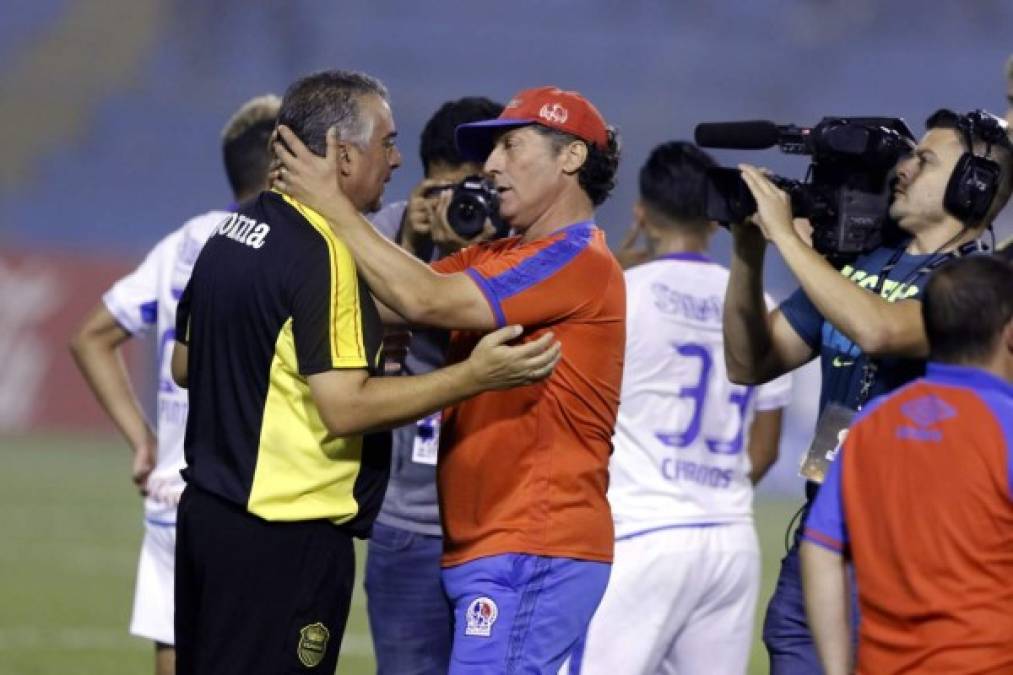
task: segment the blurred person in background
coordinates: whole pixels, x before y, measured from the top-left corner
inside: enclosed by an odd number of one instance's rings
[[[931,672],[954,674],[1013,672],[1013,470],[1013,265],[995,256],[976,256],[950,262],[933,274],[924,291],[922,311],[931,354],[926,376],[868,405],[852,425],[807,519],[801,550],[806,607],[824,670],[829,675]],[[848,618],[845,561],[852,560],[860,608],[857,657],[853,655]]]
[[[415,377],[383,377],[379,313],[348,251],[319,214],[288,194],[267,190],[243,205],[214,231],[202,251],[179,304],[171,374],[188,389],[191,403],[185,438],[186,486],[179,504],[175,619],[178,668],[181,674],[282,673],[334,671],[349,610],[354,578],[353,537],[367,537],[384,496],[390,463],[390,436],[379,431],[399,426],[489,389],[530,385],[550,375],[560,353],[551,333],[516,348],[504,344],[520,335],[520,326],[506,326],[482,338],[462,362]],[[287,89],[277,118],[319,153],[328,136],[337,141],[328,157],[335,186],[343,190],[358,214],[378,209],[386,183],[401,161],[386,88],[367,74],[334,70],[303,77]]]
[[[449,665],[453,625],[453,609],[443,590],[440,562],[443,546],[436,486],[436,467],[441,415],[439,411],[394,430],[390,479],[382,507],[370,535],[365,577],[370,627],[379,675],[444,675]],[[485,98],[471,97],[445,102],[426,123],[421,134],[420,151],[424,177],[413,190],[409,200],[392,203],[370,217],[372,222],[387,238],[401,242],[405,249],[428,262],[438,260],[470,243],[454,233],[446,219],[448,190],[437,191],[441,187],[457,183],[468,176],[481,174],[482,164],[462,159],[455,145],[454,135],[457,125],[498,116],[504,106]],[[443,365],[449,336],[445,330],[413,330],[402,372],[408,375],[427,373]],[[488,239],[488,232],[480,234],[476,240]]]
[[[1007,106],[1006,119],[1008,128],[1013,129],[1013,55],[1011,55],[1007,61],[1006,66],[1006,83],[1007,87],[1006,92]]]
[[[724,312],[725,361],[732,381],[753,384],[765,383],[820,356],[823,379],[815,437],[836,438],[868,400],[903,385],[923,373],[928,350],[919,297],[933,270],[948,259],[985,250],[978,238],[1006,203],[1010,193],[1010,153],[999,141],[1006,138],[1003,120],[987,115],[971,126],[971,116],[939,111],[926,122],[927,132],[910,155],[897,163],[897,178],[890,214],[908,238],[895,247],[883,246],[861,256],[839,271],[800,238],[793,226],[790,198],[755,167],[741,164],[743,178],[759,205],[752,222],[733,226],[733,256]],[[773,675],[820,673],[820,665],[805,616],[798,556],[799,531],[782,564],[779,578],[766,615],[764,635]],[[766,313],[762,299],[763,260],[768,241],[775,245],[801,287],[776,310]],[[974,168],[976,161],[992,163],[999,174],[986,184]],[[806,487],[807,500],[802,520],[818,490],[819,476],[812,476]]]
[[[619,158],[618,140],[597,109],[579,93],[541,86],[518,93],[497,118],[458,126],[456,141],[464,159],[482,161],[499,194],[501,217],[518,235],[472,246],[427,266],[380,236],[337,188],[331,163],[306,152],[282,125],[278,129],[287,146],[277,149],[286,168],[273,174],[276,186],[297,195],[322,213],[348,245],[378,299],[413,323],[453,329],[448,360],[456,363],[482,334],[510,322],[528,326],[527,341],[550,329],[563,343],[563,357],[555,373],[543,383],[504,394],[486,394],[446,410],[443,417],[437,474],[441,516],[444,529],[443,582],[454,607],[454,640],[449,673],[555,672],[582,635],[606,588],[614,543],[611,515],[606,496],[608,462],[621,382],[625,334],[625,292],[622,271],[606,245],[604,233],[594,225],[594,210],[611,192]]]
[[[752,519],[753,487],[777,459],[783,409],[790,400],[791,384],[789,374],[759,387],[731,385],[725,373],[721,329],[722,305],[729,272],[706,255],[717,225],[705,217],[705,185],[713,160],[693,144],[673,141],[655,147],[639,173],[639,199],[633,208],[635,226],[643,235],[650,260],[626,271],[628,331],[621,398],[610,466],[609,496],[616,532],[615,559],[606,593],[592,621],[583,648],[578,646],[570,660],[569,673],[645,675],[664,672],[740,675],[746,671],[760,580],[760,549]]]
[[[145,533],[141,551],[130,632],[155,641],[155,673],[169,675],[175,671],[173,612],[176,509],[184,483],[179,471],[184,467],[183,442],[188,406],[187,392],[172,381],[170,370],[171,349],[175,335],[176,307],[200,250],[211,233],[229,214],[224,210],[214,210],[192,219],[160,241],[135,271],[112,286],[72,338],[71,351],[92,392],[133,450],[131,477],[145,499]],[[235,203],[243,202],[265,189],[270,158],[269,138],[275,126],[281,98],[268,94],[246,102],[229,121],[222,133],[223,160]],[[131,338],[155,329],[158,349],[157,431],[153,431],[134,392],[119,350]]]

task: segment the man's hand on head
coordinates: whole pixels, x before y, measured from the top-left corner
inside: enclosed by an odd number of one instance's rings
[[[269,175],[271,186],[318,211],[324,211],[327,204],[335,202],[348,202],[347,197],[341,189],[338,179],[338,167],[339,145],[335,130],[331,129],[327,135],[326,155],[322,157],[313,153],[287,126],[280,125],[277,130],[277,137],[272,144],[276,159],[276,163]]]

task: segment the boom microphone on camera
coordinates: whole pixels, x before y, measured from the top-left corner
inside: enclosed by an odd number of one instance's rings
[[[781,136],[780,128],[772,122],[763,120],[753,120],[751,121],[707,123],[698,124],[695,129],[694,137],[697,144],[703,147],[733,149],[764,149],[772,147],[779,143]]]
[[[889,222],[888,211],[891,195],[891,179],[897,160],[911,152],[915,138],[902,119],[888,117],[825,117],[815,126],[778,125],[768,121],[753,121],[698,124],[695,136],[698,145],[717,148],[764,149],[777,146],[782,153],[812,157],[804,181],[769,175],[776,186],[789,194],[793,216],[808,219],[813,227],[814,248],[833,260],[841,261],[880,245]],[[756,202],[736,169],[716,167],[709,170],[706,188],[706,214],[708,219],[723,223],[742,222],[756,210]]]

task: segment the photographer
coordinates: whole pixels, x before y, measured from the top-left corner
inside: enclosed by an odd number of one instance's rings
[[[445,674],[449,664],[454,613],[442,587],[440,562],[442,539],[436,490],[436,464],[441,414],[436,413],[394,430],[390,479],[384,500],[369,541],[365,580],[370,626],[379,674]],[[432,191],[481,172],[481,164],[462,159],[455,146],[454,135],[457,125],[498,116],[503,106],[486,98],[470,97],[444,103],[427,122],[420,137],[420,154],[425,177],[413,191],[409,201],[390,204],[372,217],[373,224],[390,239],[400,239],[404,248],[428,261],[440,259],[469,242],[453,232],[445,218],[451,190]],[[403,369],[406,375],[417,375],[442,367],[447,343],[447,331],[419,329],[412,333]],[[487,239],[492,229],[491,225],[475,239]]]
[[[897,246],[876,248],[838,271],[800,238],[793,227],[790,199],[756,167],[741,165],[742,175],[758,206],[753,222],[733,226],[733,256],[724,313],[726,363],[731,380],[749,385],[766,382],[820,356],[823,379],[816,436],[834,435],[849,423],[850,415],[872,397],[892,390],[922,373],[928,350],[918,296],[933,268],[952,256],[979,250],[978,237],[1010,197],[1010,155],[1008,149],[983,143],[981,125],[967,129],[967,117],[941,111],[927,120],[928,131],[910,156],[900,160],[890,214],[909,239]],[[796,541],[782,562],[779,580],[764,624],[764,641],[770,653],[772,674],[821,672],[804,612]],[[762,269],[767,241],[773,243],[800,283],[800,289],[769,315],[762,300]],[[972,208],[957,198],[976,186],[965,168],[947,191],[960,159],[971,150],[978,159],[987,152],[1002,170],[989,194],[979,196]],[[814,498],[818,485],[807,483],[807,500]],[[968,147],[967,136],[973,137],[973,148]]]

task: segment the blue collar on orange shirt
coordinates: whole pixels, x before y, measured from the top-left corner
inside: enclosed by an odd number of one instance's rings
[[[938,362],[929,362],[927,366],[926,379],[932,382],[982,389],[994,389],[1008,396],[1013,397],[1013,384],[988,371],[978,367],[957,365]]]

